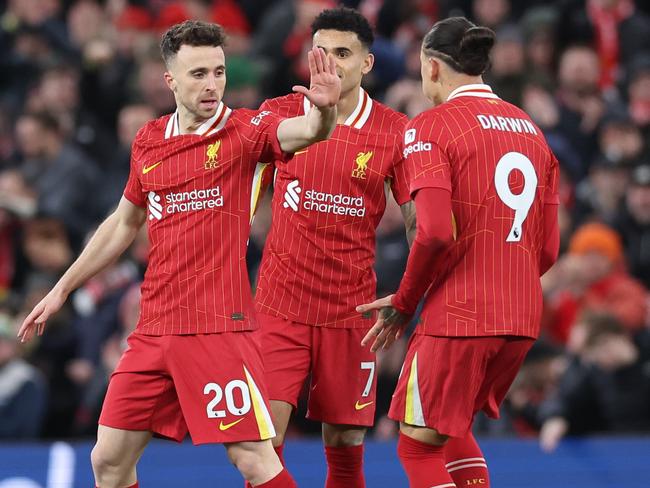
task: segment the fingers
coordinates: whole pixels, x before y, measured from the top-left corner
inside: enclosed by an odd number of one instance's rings
[[[315,59],[315,52],[314,54],[315,49],[313,49],[308,52],[308,62],[310,74],[313,77],[316,73],[317,75],[317,67]]]
[[[384,327],[383,329],[377,337],[371,348],[371,352],[375,352],[384,346],[386,342],[388,337],[390,336],[393,331],[391,327]]]
[[[325,67],[326,59],[324,51],[320,48],[316,47],[313,50],[314,54],[313,56],[315,61],[316,69],[316,73],[320,74],[325,71]]]
[[[380,317],[372,328],[368,332],[364,337],[361,342],[361,346],[366,346],[370,341],[380,333],[383,327],[383,321]]]
[[[302,94],[308,97],[309,93],[310,93],[308,89],[306,87],[298,85],[296,85],[292,87],[292,91]]]
[[[386,306],[390,306],[390,297],[393,295],[379,299],[367,304],[363,304],[356,307],[356,311],[361,313],[370,311],[374,310],[378,310]]]
[[[328,70],[331,75],[337,76],[336,67],[336,62],[334,58],[331,54],[327,54],[327,60],[329,69]]]

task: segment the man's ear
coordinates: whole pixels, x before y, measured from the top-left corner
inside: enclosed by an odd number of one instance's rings
[[[170,90],[175,93],[177,85],[176,81],[173,76],[169,71],[165,71],[164,76],[165,81]]]

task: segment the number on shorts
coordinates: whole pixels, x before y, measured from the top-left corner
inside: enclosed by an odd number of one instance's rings
[[[233,415],[240,416],[245,415],[251,409],[251,400],[249,387],[243,380],[232,380],[226,385],[225,392],[226,407],[229,413]],[[204,388],[204,396],[213,392],[214,396],[207,406],[206,411],[208,418],[222,418],[226,416],[226,410],[214,410],[224,397],[224,391],[217,383],[207,383]],[[242,400],[241,405],[237,406],[234,394],[235,389],[240,390]]]
[[[369,395],[373,381],[375,369],[375,364],[374,360],[369,362],[361,362],[361,369],[363,370],[365,369],[370,370],[369,376],[365,387],[362,394],[362,397],[366,397]]]
[[[505,242],[518,242],[521,240],[523,231],[523,224],[528,215],[529,210],[533,203],[537,186],[537,178],[534,167],[529,158],[522,154],[517,152],[509,152],[502,157],[497,163],[495,173],[495,185],[498,196],[503,202],[507,206],[515,211],[513,223],[507,238]],[[524,187],[521,193],[516,195],[511,190],[509,184],[509,177],[514,169],[520,170],[524,177]]]

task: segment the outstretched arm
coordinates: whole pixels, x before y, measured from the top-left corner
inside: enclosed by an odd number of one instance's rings
[[[284,120],[278,125],[277,136],[282,150],[290,153],[295,152],[312,144],[328,138],[335,128],[337,119],[337,111],[336,107],[340,94],[340,80],[336,72],[336,65],[332,56],[326,56],[321,48],[314,47],[308,54],[310,71],[310,89],[300,86],[294,86],[293,90],[304,95],[312,104],[311,110],[305,115]]]
[[[121,255],[133,241],[138,231],[145,221],[146,215],[146,210],[133,204],[123,196],[117,209],[101,224],[80,255],[77,259],[64,274],[51,291],[39,302],[25,319],[18,333],[18,337],[24,342],[28,341],[37,333],[41,335],[45,326],[47,319],[60,309],[70,293],[80,286],[87,280],[105,268]]]

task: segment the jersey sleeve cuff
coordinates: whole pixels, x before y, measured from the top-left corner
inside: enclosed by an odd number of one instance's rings
[[[416,180],[411,183],[410,188],[410,193],[412,197],[418,190],[424,188],[440,188],[451,192],[452,190],[450,181],[440,178],[422,178]]]
[[[146,206],[145,200],[137,197],[129,193],[125,192],[124,191],[123,195],[125,198],[135,205],[142,208],[145,208]]]

